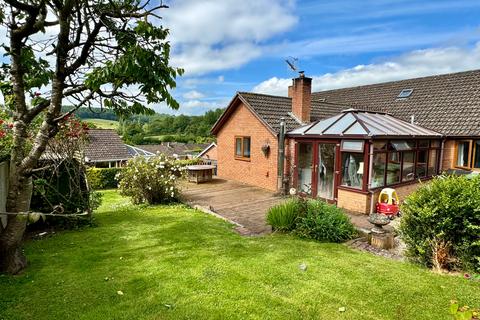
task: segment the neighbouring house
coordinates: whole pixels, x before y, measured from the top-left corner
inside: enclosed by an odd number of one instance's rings
[[[160,144],[135,146],[137,147],[154,154],[158,153],[163,154],[170,158],[178,160],[192,159],[196,157],[208,144],[187,143],[173,142],[164,142]]]
[[[84,151],[85,159],[85,163],[90,166],[101,168],[119,167],[125,164],[130,159],[134,157],[129,151],[127,147],[123,142],[115,130],[109,129],[90,129],[88,132],[88,143]]]
[[[214,165],[215,167],[214,171],[214,175],[217,175],[218,165],[218,155],[217,146],[215,142],[213,142],[205,148],[196,156],[196,158],[201,159],[204,164]]]
[[[215,160],[215,162],[218,158],[217,150],[217,146],[215,142],[212,142],[212,143],[202,150],[196,157],[197,158],[203,159],[206,160]]]
[[[443,171],[451,170],[469,172],[480,171],[480,70],[471,71],[317,92],[312,92],[312,79],[300,74],[286,90],[288,97],[242,92],[237,93],[212,129],[212,133],[217,137],[218,161],[218,176],[258,186],[275,191],[282,191],[291,187],[309,196],[322,198],[350,211],[368,213],[372,211],[379,191],[385,187],[394,187],[402,199],[417,187],[419,181],[427,180]],[[284,172],[279,172],[279,135],[282,122],[285,127]]]

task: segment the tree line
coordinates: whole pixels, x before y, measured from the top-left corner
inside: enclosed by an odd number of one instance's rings
[[[195,142],[200,143],[214,140],[210,133],[210,129],[225,110],[220,108],[214,110],[210,110],[199,116],[157,114],[151,115],[137,115],[126,118],[119,117],[112,110],[106,110],[83,108],[76,110],[76,115],[82,119],[102,119],[119,121],[118,133],[122,136],[124,141],[129,144],[152,144],[169,141],[184,142]],[[65,107],[66,112],[72,107]]]

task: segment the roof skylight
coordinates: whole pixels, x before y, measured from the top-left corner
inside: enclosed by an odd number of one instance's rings
[[[407,98],[412,94],[413,90],[414,89],[403,89],[397,97],[398,98]]]

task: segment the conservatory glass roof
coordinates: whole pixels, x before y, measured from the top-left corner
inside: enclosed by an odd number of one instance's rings
[[[323,119],[287,132],[287,136],[301,136],[344,137],[353,137],[357,138],[362,137],[366,138],[375,137],[436,137],[440,138],[442,134],[396,118],[386,113],[365,111],[353,109],[347,109],[336,115],[329,118]]]

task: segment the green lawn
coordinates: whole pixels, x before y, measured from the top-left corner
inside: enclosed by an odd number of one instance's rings
[[[99,119],[93,118],[91,119],[83,119],[84,122],[86,122],[94,124],[97,128],[104,129],[117,129],[119,123],[118,122],[118,121],[113,120]]]
[[[104,204],[96,213],[98,227],[60,233],[44,240],[27,242],[25,250],[31,262],[26,272],[18,277],[0,276],[0,319],[383,319],[448,319],[449,300],[454,298],[471,305],[480,301],[480,284],[465,280],[461,277],[443,276],[410,264],[397,262],[350,249],[344,245],[328,244],[300,240],[286,235],[276,235],[261,237],[241,237],[232,231],[232,226],[221,220],[181,206],[134,207],[113,191],[106,191]],[[300,263],[307,263],[308,269],[304,272],[299,270]],[[346,312],[339,312],[339,307],[346,307]]]

